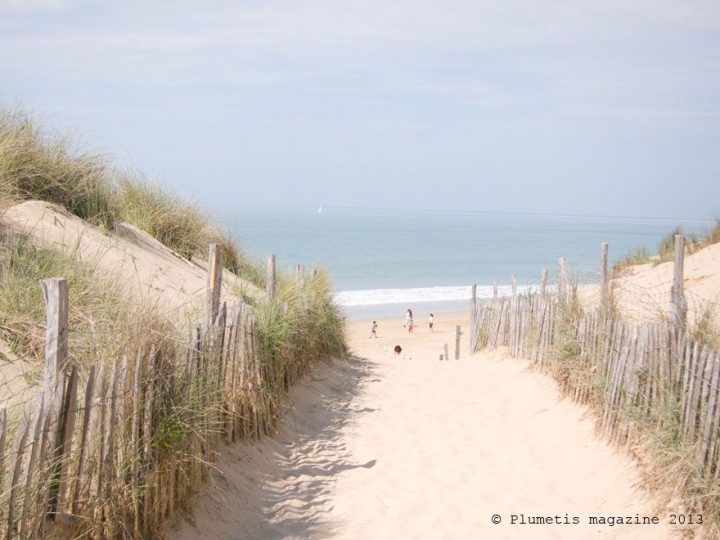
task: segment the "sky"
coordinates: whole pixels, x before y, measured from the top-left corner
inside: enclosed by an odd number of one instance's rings
[[[82,147],[103,152],[121,166],[134,168],[183,196],[210,207],[274,204],[310,205],[679,218],[720,217],[720,4],[717,0],[437,1],[153,1],[0,0],[0,104],[29,111],[53,131],[72,134]]]

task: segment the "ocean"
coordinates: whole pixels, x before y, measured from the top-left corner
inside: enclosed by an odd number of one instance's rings
[[[597,282],[601,242],[609,242],[611,264],[636,247],[645,246],[653,253],[661,239],[679,225],[688,233],[701,233],[713,225],[712,221],[477,213],[473,212],[334,208],[285,207],[235,207],[222,209],[217,215],[250,254],[263,260],[270,253],[276,254],[279,268],[289,270],[300,262],[308,268],[320,266],[329,270],[336,288],[336,301],[352,319],[402,315],[409,306],[417,313],[453,311],[466,307],[473,282],[477,284],[480,298],[491,298],[493,281],[499,284],[501,295],[509,292],[513,272],[521,289],[538,285],[542,268],[548,268],[551,280],[557,276],[557,262],[560,255],[567,258],[570,275],[583,284]]]

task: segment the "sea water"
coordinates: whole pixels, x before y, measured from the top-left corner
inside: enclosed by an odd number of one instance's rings
[[[323,207],[321,213],[317,207],[236,207],[222,209],[218,215],[248,252],[260,259],[274,252],[280,269],[290,270],[300,262],[307,268],[318,266],[329,269],[336,291],[336,301],[353,318],[402,316],[409,306],[416,312],[456,310],[467,306],[473,282],[477,284],[479,298],[491,298],[493,281],[498,283],[500,294],[509,294],[513,273],[521,290],[538,285],[542,268],[548,268],[551,281],[557,277],[558,257],[566,256],[570,275],[581,284],[598,282],[601,242],[610,242],[610,265],[636,247],[645,246],[652,254],[662,238],[679,225],[688,233],[701,233],[713,225],[712,221],[663,219],[501,214],[420,210],[390,210]]]

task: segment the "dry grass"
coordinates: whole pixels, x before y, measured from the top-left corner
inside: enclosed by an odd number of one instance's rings
[[[330,282],[325,272],[317,272],[302,285],[298,284],[288,276],[283,276],[275,300],[271,302],[265,301],[256,306],[260,352],[269,369],[284,373],[289,372],[295,377],[305,372],[316,359],[331,356],[342,357],[347,353],[344,341],[345,321],[334,302]]]
[[[656,254],[651,254],[646,247],[641,246],[633,250],[614,264],[613,269],[616,277],[622,274],[628,267],[636,265],[651,263],[655,265],[670,261],[674,259],[674,239],[675,235],[686,235],[686,256],[696,252],[705,247],[720,242],[720,220],[718,220],[715,226],[707,232],[700,236],[692,234],[688,234],[683,231],[682,227],[679,226],[660,240]]]
[[[114,222],[128,222],[145,231],[164,244],[187,258],[206,256],[207,245],[221,242],[225,247],[225,268],[258,286],[265,286],[261,265],[245,255],[230,234],[216,224],[195,204],[184,201],[158,185],[148,181],[142,175],[113,168],[103,156],[77,152],[66,138],[45,134],[38,123],[22,112],[0,110],[0,206],[6,207],[23,201],[36,199],[51,202],[62,206],[82,219],[111,231]]]
[[[91,365],[101,358],[121,356],[129,343],[147,342],[158,347],[167,335],[177,335],[171,323],[157,315],[152,307],[132,298],[108,276],[101,275],[91,266],[78,262],[73,255],[46,248],[36,248],[25,236],[7,235],[0,244],[0,335],[16,355],[41,363],[44,355],[44,339],[45,312],[39,280],[54,276],[66,277],[71,300],[69,312],[69,356],[71,363],[86,367]]]
[[[194,372],[186,367],[189,339],[168,319],[115,285],[113,277],[77,260],[72,254],[34,246],[23,236],[4,234],[0,239],[0,338],[9,343],[15,353],[41,364],[44,347],[44,305],[38,281],[55,275],[67,278],[69,289],[69,361],[81,369],[81,378],[87,377],[87,369],[100,361],[116,363],[121,357],[142,358],[142,374],[157,380],[152,408],[143,414],[153,427],[146,454],[126,447],[120,476],[112,488],[114,515],[104,517],[125,534],[133,516],[127,501],[153,493],[150,484],[136,487],[126,482],[132,460],[142,460],[143,475],[173,474],[176,467],[209,459],[205,437],[220,430],[218,418],[228,414],[224,387],[218,387],[219,371]],[[205,257],[209,243],[222,243],[225,248],[225,265],[229,270],[258,285],[265,286],[263,268],[245,257],[235,242],[194,204],[188,203],[137,176],[120,173],[108,167],[102,157],[73,153],[66,141],[49,137],[21,112],[0,114],[0,200],[4,206],[36,198],[62,205],[77,216],[109,230],[115,222],[128,221],[186,257]],[[268,434],[279,414],[281,398],[288,386],[309,369],[313,362],[327,355],[345,355],[344,320],[334,302],[328,275],[317,271],[301,285],[287,275],[280,275],[276,300],[252,299],[252,310],[257,320],[257,351],[250,345],[261,366],[259,384],[241,395],[241,416],[236,419],[248,425],[240,436]],[[53,535],[86,533],[91,521],[74,521],[66,529],[57,526]],[[87,501],[87,515],[96,516],[107,500]],[[192,480],[177,500],[188,501],[200,480]],[[152,373],[146,363],[153,358]],[[40,488],[47,481],[37,478]],[[35,517],[44,522],[42,511]],[[0,489],[0,500],[7,492]],[[152,523],[152,531],[161,524]]]
[[[101,156],[75,152],[66,140],[45,136],[39,127],[27,116],[19,112],[0,110],[0,201],[5,205],[24,200],[37,199],[54,202],[65,207],[74,214],[94,224],[109,226],[113,221],[112,187],[109,181],[107,165]]]

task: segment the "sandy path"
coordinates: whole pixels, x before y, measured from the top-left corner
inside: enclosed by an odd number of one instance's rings
[[[356,359],[318,369],[311,380],[292,390],[295,406],[277,437],[272,440],[227,450],[220,460],[216,486],[200,498],[193,525],[186,524],[173,538],[531,538],[668,538],[671,532],[665,525],[587,526],[587,518],[593,515],[654,515],[649,501],[633,487],[639,479],[632,463],[593,435],[593,424],[576,405],[560,400],[550,378],[527,370],[526,363],[497,354],[468,357],[464,348],[461,361],[437,361],[443,342],[451,342],[454,323],[467,328],[467,320],[439,318],[433,335],[422,324],[413,337],[403,332],[402,321],[380,321],[379,339],[368,339],[369,323],[351,325],[351,342]],[[509,525],[510,515],[580,517],[582,525]],[[391,351],[396,342],[403,346],[403,358],[394,358]],[[503,516],[500,526],[490,523],[493,513]]]

